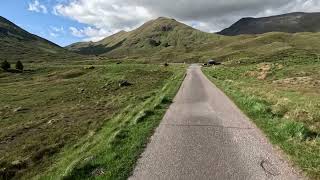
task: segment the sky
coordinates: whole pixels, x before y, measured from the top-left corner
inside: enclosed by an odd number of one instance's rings
[[[229,26],[238,20],[243,17],[261,17],[281,14],[293,12],[320,12],[320,0],[0,0],[0,15],[6,18],[19,26],[32,33],[47,39],[62,46],[81,41],[98,41],[121,30],[131,31],[147,21],[160,17],[166,17],[173,18],[203,31],[210,32],[217,32]]]

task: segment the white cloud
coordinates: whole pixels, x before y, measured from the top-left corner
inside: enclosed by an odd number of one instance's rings
[[[91,27],[86,27],[82,29],[79,29],[74,27],[70,27],[69,29],[72,35],[76,37],[83,38],[84,41],[93,41],[95,42],[101,40],[106,37],[112,34],[113,34],[113,32],[102,29],[99,29]]]
[[[60,32],[63,33],[64,31],[64,27],[62,26],[60,27],[50,26],[50,29],[56,32]]]
[[[92,29],[86,28],[79,31],[82,37],[89,38],[98,39],[102,36],[114,33],[120,30],[130,30],[140,25],[146,21],[161,16],[170,17],[186,23],[204,31],[211,32],[218,31],[229,26],[240,18],[249,16],[256,17],[273,15],[298,11],[311,12],[316,11],[320,11],[320,0],[270,0],[266,1],[258,0],[199,0],[178,0],[176,1],[168,0],[91,0],[72,0],[64,3],[60,3],[55,6],[53,10],[54,14],[68,17],[81,23],[87,24]],[[75,30],[73,34],[79,34]],[[83,33],[89,31],[92,33]]]
[[[59,27],[54,26],[50,26],[49,30],[48,31],[49,35],[56,38],[57,37],[62,36],[60,35],[66,34],[66,33],[63,26]]]
[[[39,12],[44,13],[46,14],[48,12],[46,6],[42,4],[39,4],[41,3],[37,0],[33,0],[35,1],[29,3],[28,6],[28,10],[31,11],[41,13]]]
[[[153,17],[147,9],[141,6],[131,5],[125,4],[123,0],[111,0],[107,1],[95,0],[80,0],[76,1],[73,1],[66,5],[60,4],[56,5],[53,10],[54,14],[65,16],[82,23],[89,25],[91,27],[76,31],[76,30],[72,28],[72,34],[79,36],[79,31],[82,31],[81,35],[88,38],[86,39],[96,40],[106,36],[107,35],[113,34],[121,30],[132,30]]]
[[[59,34],[51,32],[49,32],[49,35],[53,37],[58,37],[59,35]]]
[[[93,25],[98,28],[108,28],[112,29],[125,28],[132,28],[138,24],[143,22],[151,17],[151,16],[147,9],[141,6],[131,6],[127,4],[122,4],[121,1],[123,0],[111,0],[107,1],[97,0],[76,0],[78,1],[73,1],[66,5],[59,4],[54,7],[54,12],[57,14],[69,17],[72,19],[79,21],[77,22]]]

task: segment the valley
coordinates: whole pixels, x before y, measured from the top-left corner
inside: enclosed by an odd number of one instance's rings
[[[191,63],[206,64],[210,58],[222,64],[218,66],[202,66],[201,71],[236,104],[265,135],[279,152],[284,154],[289,164],[311,179],[320,179],[320,141],[319,137],[320,129],[320,73],[320,32],[315,28],[310,30],[310,22],[293,28],[292,23],[276,25],[272,24],[262,32],[257,28],[255,32],[248,31],[243,19],[227,29],[218,33],[203,32],[171,18],[161,17],[150,21],[131,31],[121,31],[98,42],[79,42],[63,47],[28,32],[1,16],[0,21],[0,62],[7,61],[12,65],[9,70],[0,69],[0,155],[0,179],[126,179],[132,176],[138,160],[150,142],[150,138],[156,130],[171,105],[179,109],[184,102],[176,104],[174,99],[182,83],[190,76],[188,69]],[[184,93],[197,93],[189,97],[197,99],[184,110],[191,118],[199,102],[206,98],[203,88],[193,90],[191,86],[188,91],[181,89]],[[278,18],[302,16],[299,12],[287,15],[256,19],[260,23],[265,24],[263,20],[277,18],[273,22],[279,22]],[[24,71],[15,71],[14,65],[19,59],[24,65]],[[307,16],[317,20],[319,13],[311,13]],[[205,117],[214,122],[214,118],[206,113]],[[170,131],[174,135],[172,139],[177,140],[175,133],[180,131]],[[180,120],[185,123],[193,120],[187,119]],[[167,141],[169,147],[175,147]],[[190,100],[185,96],[186,101]]]

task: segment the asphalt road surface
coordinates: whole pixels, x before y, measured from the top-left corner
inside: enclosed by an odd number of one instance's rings
[[[173,103],[168,110],[160,125],[157,129],[141,158],[140,158],[132,176],[128,179],[135,180],[174,180],[178,179],[185,180],[215,179],[220,180],[228,180],[237,179],[242,180],[252,179],[256,180],[271,179],[282,179],[286,180],[303,179],[272,146],[258,128],[235,106],[233,102],[203,75],[201,68],[197,65],[192,65],[188,70],[187,75]]]

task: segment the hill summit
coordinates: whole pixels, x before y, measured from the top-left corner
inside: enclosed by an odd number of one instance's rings
[[[83,54],[100,55],[105,54],[112,55],[116,55],[132,53],[148,53],[157,51],[161,51],[167,49],[185,49],[191,46],[201,43],[209,37],[214,36],[209,33],[202,32],[184,24],[177,21],[173,19],[162,17],[157,18],[157,19],[147,22],[138,28],[132,31],[128,32],[123,31],[119,32],[100,41],[96,42],[92,42],[76,43],[66,47],[69,50]]]
[[[288,33],[309,32],[320,32],[320,13],[308,13],[297,12],[275,16],[259,18],[254,18],[250,17],[241,19],[230,27],[221,31],[218,34],[231,36],[245,34],[261,34],[269,32],[284,32]]]

